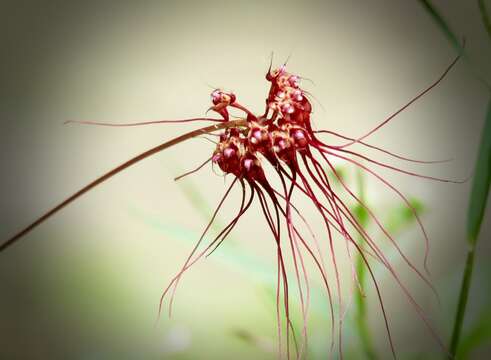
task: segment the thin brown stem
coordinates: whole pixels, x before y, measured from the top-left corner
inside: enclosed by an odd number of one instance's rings
[[[244,119],[240,119],[238,120],[228,121],[198,129],[184,134],[173,139],[148,150],[132,158],[108,172],[93,181],[44,214],[32,223],[0,245],[0,253],[16,242],[29,232],[69,204],[98,185],[109,179],[120,172],[144,159],[182,142],[196,137],[205,134],[232,127],[238,127],[245,126],[248,122]]]

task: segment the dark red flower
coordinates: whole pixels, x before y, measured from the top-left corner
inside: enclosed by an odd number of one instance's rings
[[[393,276],[436,338],[441,343],[422,310],[401,281],[381,249],[368,234],[347,205],[333,189],[328,172],[336,177],[348,195],[366,209],[377,225],[392,243],[409,267],[426,283],[433,289],[428,276],[411,263],[375,214],[364,204],[339,175],[331,162],[335,159],[341,159],[372,175],[400,197],[415,216],[423,233],[428,250],[428,238],[416,211],[406,197],[395,187],[370,167],[361,163],[359,159],[374,165],[410,175],[445,182],[450,181],[414,173],[380,162],[348,149],[352,144],[359,143],[406,161],[426,162],[407,158],[368,144],[362,141],[441,81],[455,61],[436,82],[375,128],[360,138],[354,139],[328,131],[315,131],[311,124],[312,106],[308,96],[300,86],[300,77],[286,72],[286,65],[266,74],[266,79],[271,83],[266,102],[266,108],[263,116],[257,116],[238,103],[235,95],[216,90],[212,92],[213,110],[222,116],[224,122],[229,120],[228,108],[232,107],[244,111],[247,122],[240,126],[226,128],[221,135],[210,160],[226,174],[230,174],[235,178],[216,211],[218,211],[231,189],[237,184],[242,187],[242,201],[238,213],[223,231],[201,252],[197,253],[198,246],[209,226],[180,271],[163,294],[162,301],[172,287],[172,296],[182,275],[197,260],[212,253],[223,241],[242,215],[249,209],[254,197],[258,198],[263,213],[277,246],[278,277],[277,292],[278,335],[281,353],[282,329],[280,315],[280,289],[283,289],[283,309],[286,320],[286,355],[290,356],[290,333],[293,329],[290,318],[289,286],[285,262],[285,247],[290,247],[301,303],[304,323],[302,348],[297,356],[303,351],[307,338],[306,329],[308,302],[308,278],[304,263],[304,253],[308,255],[316,265],[324,283],[329,302],[333,334],[335,325],[338,324],[339,348],[341,353],[342,315],[338,315],[336,321],[333,308],[334,296],[341,305],[341,288],[338,267],[334,250],[334,233],[339,233],[346,243],[347,251],[352,247],[361,254],[376,288],[392,351],[395,357],[387,316],[377,282],[367,259],[368,255],[384,265]],[[324,258],[316,239],[313,247],[301,233],[293,220],[292,211],[297,212],[304,223],[308,224],[291,201],[293,192],[300,192],[309,199],[323,220],[329,244],[329,256],[336,280],[334,287],[328,283]],[[342,145],[331,145],[318,138],[320,133],[327,133],[350,141]],[[355,234],[361,235],[367,245],[362,249],[353,239]],[[282,186],[278,189],[273,188],[270,181],[273,176],[278,177]],[[263,166],[266,161],[275,172],[266,174]],[[282,227],[287,230],[286,241],[281,234]],[[427,255],[426,251],[424,264],[426,269]],[[246,191],[250,194],[246,202]],[[335,346],[332,340],[331,349]]]

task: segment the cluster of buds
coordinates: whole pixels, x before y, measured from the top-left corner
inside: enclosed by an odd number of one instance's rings
[[[285,70],[285,66],[283,66],[271,73],[268,72],[266,79],[272,82],[272,84],[268,99],[268,105],[271,110],[280,112],[284,116],[288,116],[297,111],[306,111],[302,103],[308,102],[305,98],[303,91],[299,87],[299,77],[296,75],[292,75]],[[307,111],[310,111],[310,106]]]
[[[217,164],[224,173],[229,173],[242,178],[252,181],[263,181],[265,177],[258,155],[261,155],[273,164],[282,161],[288,165],[292,165],[295,160],[295,152],[305,150],[308,145],[308,136],[306,130],[298,126],[285,123],[279,126],[275,124],[261,124],[257,122],[249,122],[247,128],[234,128],[228,129],[220,135],[220,139],[213,154],[212,161]]]
[[[217,89],[212,92],[211,97],[213,104],[212,110],[218,112],[227,121],[229,117],[228,106],[246,111],[248,121],[246,127],[229,128],[222,133],[212,157],[213,162],[217,164],[224,173],[228,173],[249,181],[257,181],[262,183],[266,180],[261,164],[259,154],[275,166],[280,160],[290,167],[294,166],[296,153],[305,151],[313,137],[309,135],[311,106],[309,101],[299,86],[299,77],[286,72],[285,67],[283,66],[278,69],[267,73],[266,77],[271,83],[270,94],[266,100],[267,104],[265,114],[261,116],[255,116],[243,106],[236,101],[236,95]],[[273,111],[272,115],[268,117],[269,110]]]

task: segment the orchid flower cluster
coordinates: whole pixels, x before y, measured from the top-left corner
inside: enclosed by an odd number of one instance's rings
[[[272,74],[268,73],[267,79],[272,82],[270,93],[267,100],[267,109],[265,115],[257,117],[235,101],[235,94],[228,94],[216,89],[212,94],[213,105],[212,109],[220,113],[227,121],[228,115],[227,107],[232,106],[243,108],[247,113],[247,127],[228,128],[221,136],[212,158],[212,162],[217,163],[223,172],[232,174],[239,178],[255,183],[267,188],[267,181],[261,163],[260,156],[264,157],[270,163],[277,168],[282,164],[290,168],[296,162],[296,154],[302,154],[308,151],[309,140],[310,118],[312,107],[308,99],[298,85],[298,76],[288,74],[283,66]],[[271,117],[267,117],[269,110],[273,113]]]
[[[392,354],[396,357],[388,320],[378,283],[368,259],[378,262],[391,274],[437,341],[445,348],[422,309],[402,282],[383,250],[366,230],[343,198],[347,196],[365,210],[412,271],[434,291],[427,271],[428,237],[416,210],[406,196],[374,169],[382,168],[412,176],[444,182],[452,181],[414,173],[371,158],[352,149],[352,145],[359,145],[403,161],[422,163],[434,163],[439,161],[424,161],[411,159],[363,141],[440,83],[458,59],[452,62],[438,79],[394,113],[360,138],[351,138],[329,130],[314,130],[311,122],[312,106],[309,95],[300,85],[302,78],[287,71],[286,64],[275,70],[269,68],[265,78],[270,84],[264,113],[258,116],[238,102],[236,94],[217,89],[212,92],[210,109],[220,115],[219,119],[205,117],[179,120],[166,120],[125,124],[112,124],[96,122],[77,122],[85,124],[109,126],[132,126],[162,123],[180,123],[198,121],[207,121],[213,124],[187,133],[149,150],[129,160],[93,181],[2,244],[0,248],[1,252],[48,218],[91,189],[130,166],[175,144],[202,135],[214,134],[219,138],[210,158],[196,169],[175,179],[194,173],[210,163],[233,178],[204,231],[180,270],[164,291],[160,303],[159,315],[166,295],[170,293],[169,313],[171,313],[175,291],[184,272],[200,259],[209,255],[219,247],[257,198],[261,210],[275,243],[277,267],[276,308],[279,357],[291,357],[291,339],[294,341],[296,358],[302,358],[306,352],[310,291],[307,256],[319,274],[326,293],[331,321],[330,352],[336,347],[334,338],[336,333],[339,352],[342,357],[342,294],[339,265],[337,261],[334,242],[337,237],[343,239],[348,257],[352,260],[352,250],[361,256],[374,285],[383,317]],[[346,182],[332,163],[337,159],[354,166],[373,177],[400,198],[415,217],[425,240],[424,271],[419,270],[408,258],[376,215]],[[233,218],[203,250],[201,244],[227,197],[235,186],[240,187],[242,195],[239,209]],[[303,213],[292,201],[297,193],[305,197],[319,215],[328,241],[328,252],[324,251],[315,233]],[[290,286],[288,275],[287,248],[291,256],[290,260],[298,289],[302,321],[302,340],[299,347],[291,319]],[[325,134],[341,139],[345,143],[334,145],[319,138]],[[238,120],[230,120],[230,109],[240,110],[243,114]],[[356,272],[352,266],[352,279],[362,292]],[[333,273],[334,285],[329,282],[328,271]],[[308,235],[299,228],[298,220],[304,225]],[[340,309],[336,316],[334,309],[336,302]],[[364,240],[362,244],[354,240],[355,236]],[[336,190],[333,184],[333,177],[338,184]],[[344,194],[337,194],[340,186]]]
[[[283,335],[286,341],[286,356],[290,358],[290,338],[293,333],[297,358],[302,357],[307,343],[307,327],[310,290],[305,254],[309,256],[318,270],[327,293],[331,319],[331,352],[335,346],[333,334],[337,331],[339,351],[342,355],[342,329],[343,315],[339,314],[336,319],[333,305],[336,301],[341,308],[342,299],[339,269],[334,248],[335,234],[340,235],[345,242],[348,258],[352,259],[351,248],[360,254],[374,284],[383,316],[392,353],[396,356],[382,297],[368,258],[372,258],[380,263],[391,273],[437,340],[441,343],[423,311],[400,280],[398,275],[381,248],[367,232],[348,205],[334,189],[332,177],[357,204],[365,209],[410,268],[434,291],[428,271],[422,272],[410,261],[376,215],[347,184],[333,164],[333,160],[340,159],[355,166],[374,177],[399,196],[417,220],[425,239],[426,249],[424,266],[427,271],[428,237],[416,210],[406,196],[388,181],[365,163],[413,176],[445,182],[450,181],[411,172],[370,158],[360,153],[348,149],[351,145],[360,144],[405,161],[421,163],[434,163],[440,161],[425,161],[410,159],[362,141],[381,127],[441,81],[454,62],[438,80],[390,117],[362,137],[354,139],[326,130],[314,130],[311,123],[312,107],[308,94],[300,86],[301,77],[288,72],[285,65],[273,71],[269,69],[265,77],[270,83],[264,115],[258,116],[238,102],[236,94],[217,89],[210,94],[213,105],[210,109],[218,113],[225,123],[230,121],[229,110],[233,108],[243,112],[245,121],[227,128],[221,133],[212,157],[197,169],[185,174],[194,173],[210,161],[235,179],[226,192],[206,229],[182,268],[163,293],[161,303],[171,288],[170,312],[175,291],[182,274],[199,259],[210,254],[217,249],[251,205],[255,196],[276,244],[277,254],[277,289],[276,295],[278,343],[281,358]],[[242,198],[238,213],[204,250],[198,253],[199,246],[225,199],[236,184],[241,184]],[[295,191],[307,197],[321,217],[328,238],[330,266],[334,274],[335,284],[329,284],[324,251],[312,229],[300,210],[291,202]],[[299,293],[303,323],[301,348],[298,347],[291,320],[291,306],[289,300],[289,283],[284,247],[289,247]],[[332,145],[320,140],[318,134],[329,134],[348,141],[341,145]],[[309,232],[309,240],[294,221],[293,213],[305,224]],[[281,187],[273,188],[271,176],[277,176]],[[362,292],[353,266],[352,278]],[[355,234],[364,240],[364,247],[354,240]],[[286,325],[282,326],[281,312],[283,311]],[[286,241],[280,232],[286,228]],[[265,164],[272,170],[268,173]]]

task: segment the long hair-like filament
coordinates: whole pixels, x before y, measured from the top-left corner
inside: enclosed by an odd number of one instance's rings
[[[158,120],[141,122],[127,123],[112,123],[92,121],[84,121],[70,120],[65,122],[64,124],[70,124],[89,125],[111,127],[132,127],[150,125],[160,124],[181,123],[185,123],[202,121],[217,122],[224,122],[224,119],[217,119],[205,117],[201,117],[197,118],[182,119],[172,120]]]
[[[277,212],[277,225],[276,227],[263,192],[256,184],[255,186],[262,210],[268,225],[275,239],[277,247],[277,254],[279,277],[277,278],[282,280],[283,288],[283,298],[285,315],[286,325],[286,338],[287,358],[290,359],[290,327],[293,334],[294,332],[290,317],[289,300],[289,291],[287,274],[283,254],[281,247],[280,238],[279,216]],[[280,282],[277,285],[277,300],[276,298],[277,313],[278,315],[280,296],[279,297]],[[278,317],[279,339],[281,339],[281,324],[280,319]],[[281,354],[281,342],[280,344],[280,356]]]
[[[365,139],[374,133],[414,103],[442,82],[442,81],[450,71],[460,58],[460,54],[450,64],[439,77],[439,78],[418,94],[403,106],[396,111],[378,125],[369,131],[365,134],[357,138],[356,139],[338,147],[339,148],[343,148]]]
[[[164,150],[173,146],[200,135],[232,127],[240,127],[247,124],[247,120],[241,119],[221,123],[190,131],[171,140],[154,147],[130,159],[99,177],[66,199],[50,210],[45,213],[32,223],[15,234],[0,245],[0,252],[11,246],[25,235],[65,207],[92,189],[133,165]]]
[[[354,142],[358,143],[366,147],[379,151],[395,158],[409,162],[424,164],[433,164],[444,163],[452,161],[454,159],[432,160],[425,160],[415,159],[400,155],[393,152],[377,146],[372,145],[360,140],[360,141],[351,137],[346,136],[329,130],[317,130],[313,133],[324,133],[333,135],[346,140],[350,140]],[[333,149],[337,149],[338,147],[334,145],[326,145],[326,147]]]
[[[189,175],[193,174],[197,172],[201,169],[212,160],[212,157],[210,157],[204,162],[198,166],[198,167],[183,174],[174,178],[174,181],[177,181]]]
[[[241,208],[239,212],[233,220],[224,228],[221,231],[214,239],[211,243],[207,245],[205,249],[200,252],[195,258],[189,261],[181,270],[170,282],[167,287],[163,292],[161,302],[166,295],[170,289],[175,283],[183,274],[186,271],[204,256],[208,257],[211,253],[215,251],[218,246],[222,243],[233,228],[237,222],[240,217],[245,213],[250,206],[254,197],[254,191],[251,187],[251,195],[245,206],[243,202],[241,202]]]
[[[183,266],[178,274],[174,283],[174,290],[177,286],[180,278],[186,267],[191,260],[193,255],[195,254],[207,232],[211,226],[215,219],[219,211],[225,200],[228,196],[237,181],[237,178],[235,178],[223,196],[215,210],[209,222],[202,233],[199,239],[193,248],[190,254],[187,258]],[[158,313],[158,317],[160,317],[163,301],[165,296],[170,288],[171,287],[167,287],[163,293],[160,300]],[[171,299],[169,309],[169,317],[172,313],[172,297]]]
[[[301,358],[304,350],[307,346],[308,341],[307,334],[308,312],[310,297],[310,290],[307,272],[306,271],[302,255],[299,249],[298,243],[296,238],[296,234],[292,231],[293,225],[291,214],[291,198],[294,187],[293,182],[288,190],[284,178],[280,172],[278,172],[285,195],[285,211],[279,206],[280,210],[285,217],[290,246],[299,293],[301,308],[303,322],[302,335],[302,342],[298,357]],[[301,268],[306,289],[306,300],[304,297],[301,278],[299,272],[298,262],[300,263]],[[274,202],[278,203],[276,196],[272,188],[268,187],[266,190]],[[297,261],[297,255],[299,260]]]

